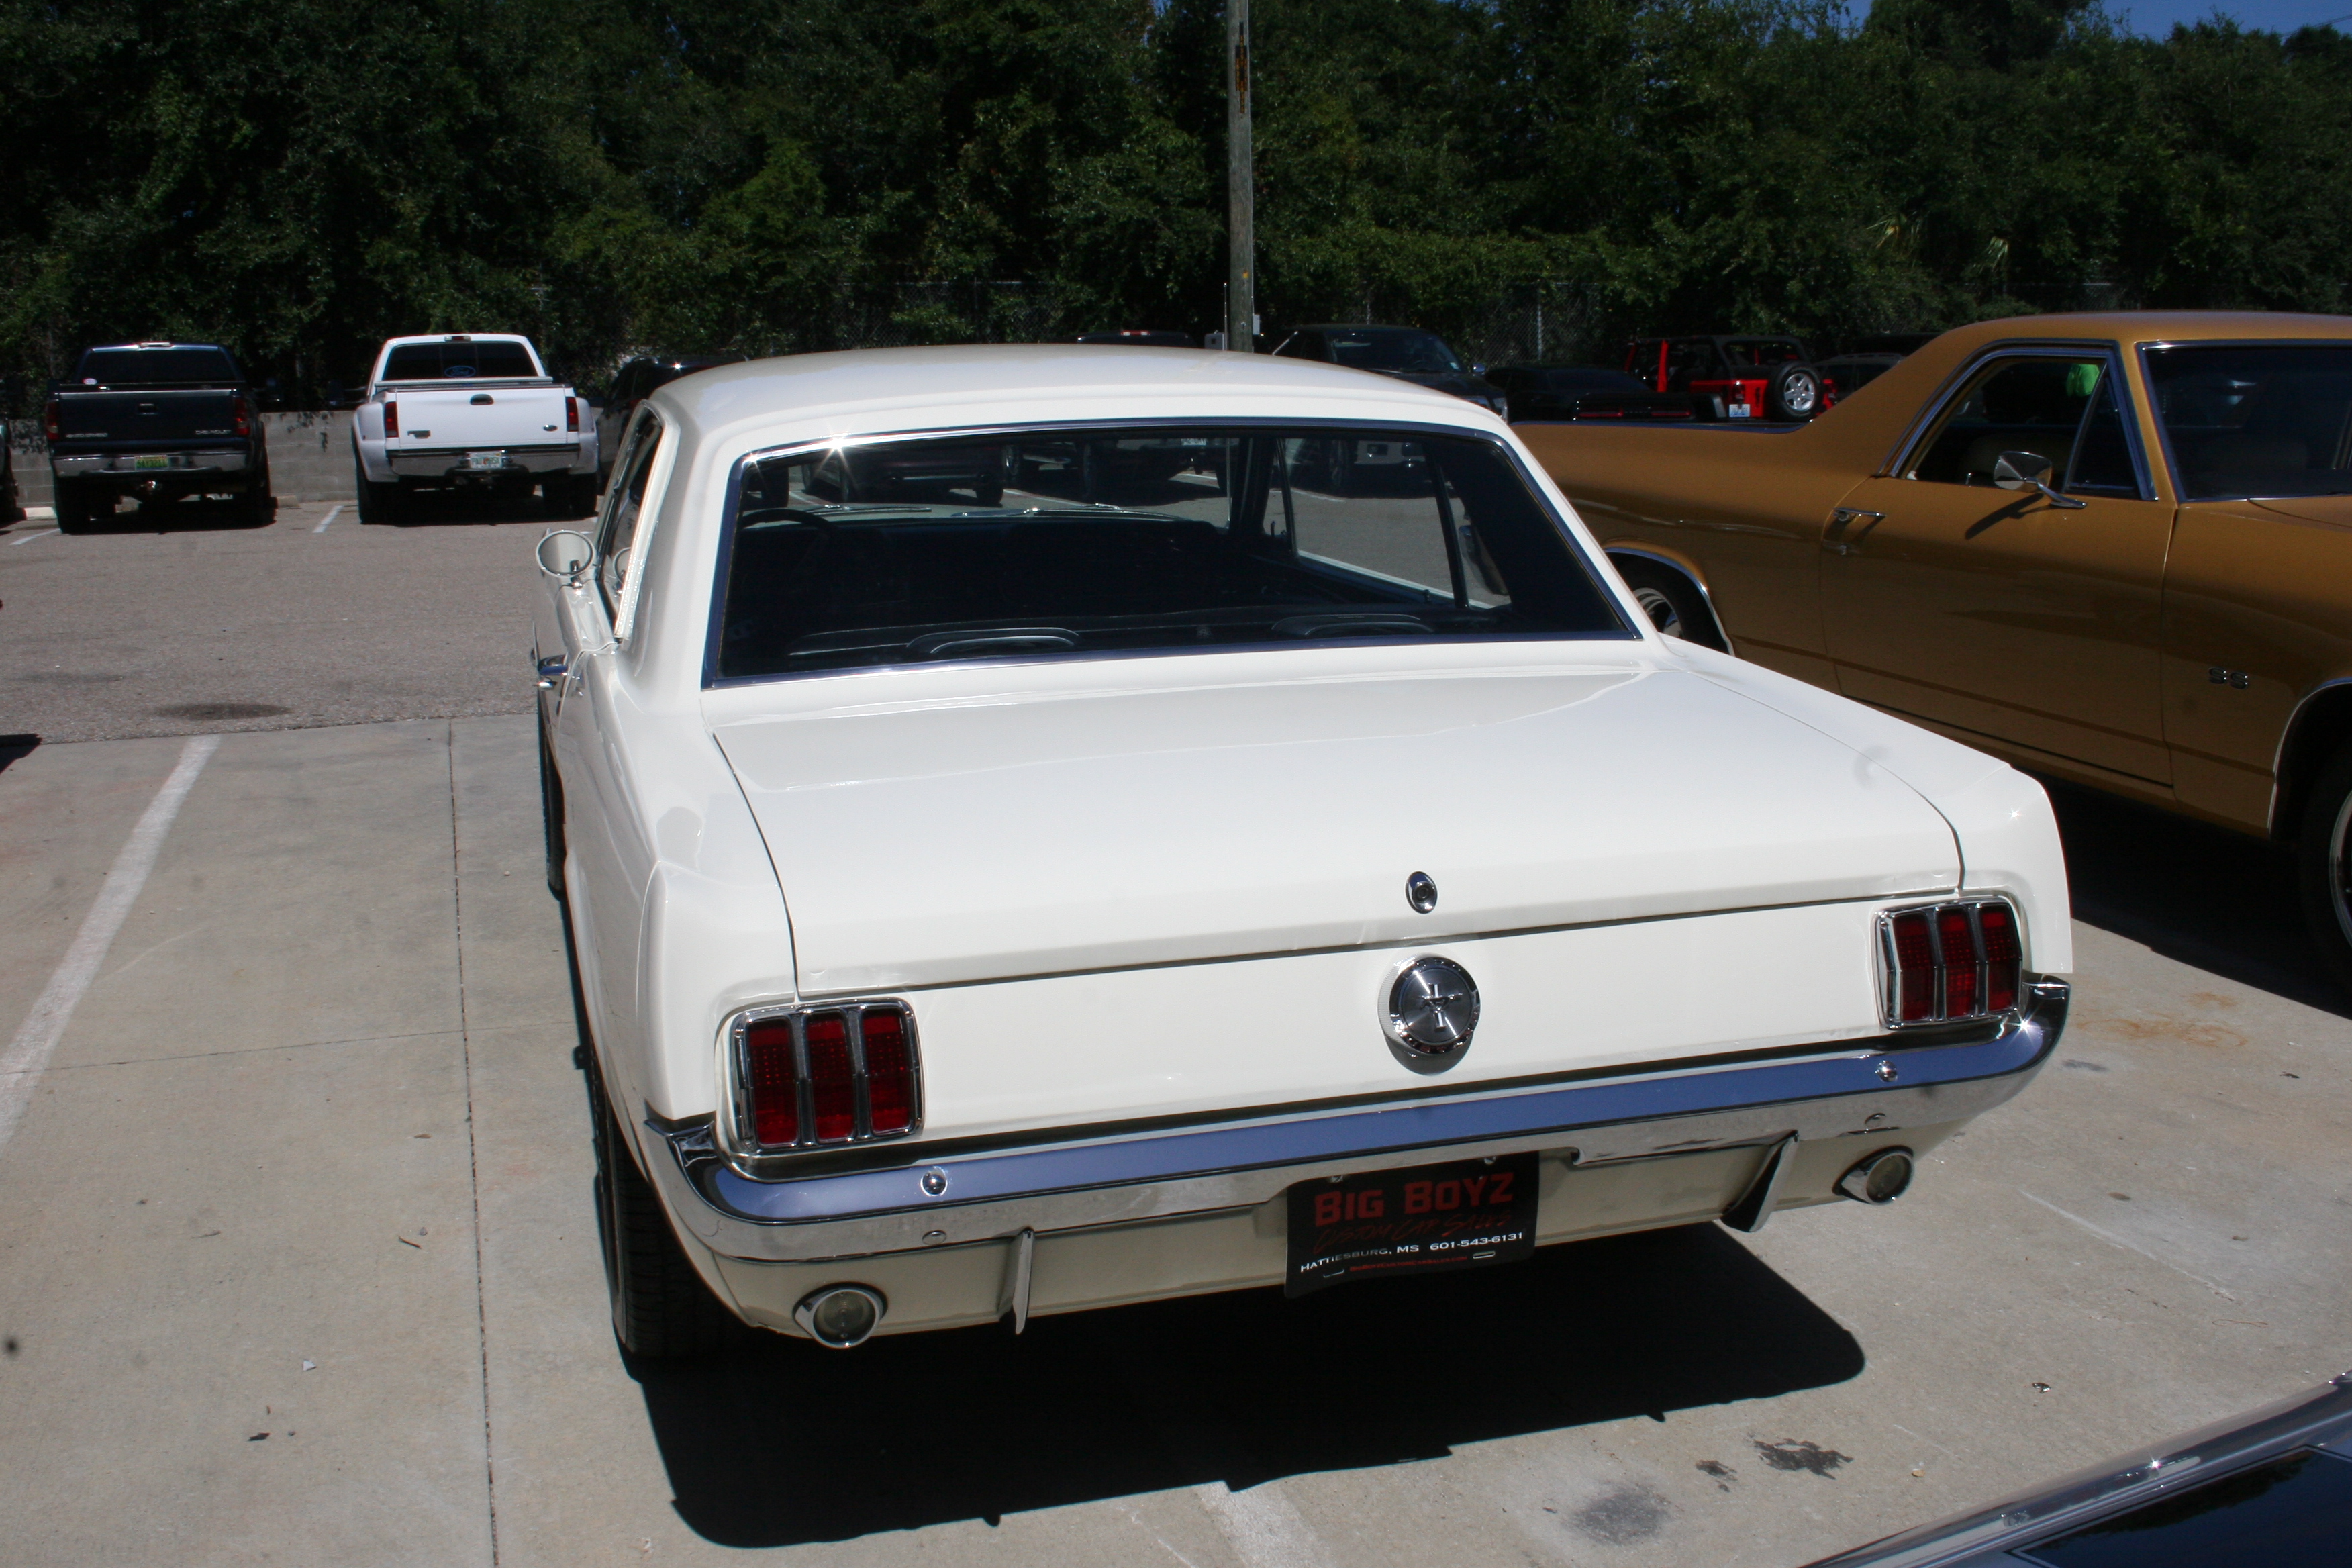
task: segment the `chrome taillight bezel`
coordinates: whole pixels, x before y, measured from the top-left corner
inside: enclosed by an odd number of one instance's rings
[[[1875,968],[1881,1022],[1889,1030],[1909,1030],[2018,1016],[2023,1007],[2031,979],[2023,922],[2014,903],[2006,897],[1978,897],[1925,900],[1881,909],[1874,925]],[[1932,993],[1926,1016],[1904,1018],[1904,980],[1896,946],[1895,920],[1910,914],[1926,914],[1936,962],[1929,972]],[[1995,1009],[1987,1005],[1991,973],[1982,928],[1981,910],[1995,907],[2006,910],[2019,947],[2018,973],[2014,999],[2008,1007]],[[1973,966],[1975,1010],[1958,1014],[1946,1012],[1947,977],[1952,966],[1946,954],[1942,914],[1949,910],[1966,910],[1972,951],[1967,961]]]
[[[898,997],[861,997],[749,1008],[729,1016],[719,1034],[718,1132],[728,1154],[749,1160],[855,1148],[910,1138],[923,1129],[924,1081],[917,1022],[911,1004]],[[798,1137],[789,1144],[761,1142],[753,1123],[750,1085],[749,1033],[754,1025],[780,1019],[789,1023],[795,1067],[794,1088],[798,1098]],[[806,1023],[809,1018],[830,1013],[845,1016],[853,1067],[855,1107],[851,1136],[821,1141],[817,1136],[807,1058]],[[869,1078],[866,1060],[865,1019],[872,1012],[894,1012],[900,1019],[908,1062],[909,1121],[904,1129],[877,1131],[872,1129]]]

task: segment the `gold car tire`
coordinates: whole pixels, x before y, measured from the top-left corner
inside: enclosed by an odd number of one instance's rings
[[[1726,652],[1720,631],[1704,597],[1687,579],[1640,559],[1612,559],[1651,626],[1664,636],[1682,639]]]
[[[2315,781],[2305,803],[2296,843],[2296,859],[2307,929],[2326,964],[2340,984],[2352,990],[2352,741],[2338,747]]]

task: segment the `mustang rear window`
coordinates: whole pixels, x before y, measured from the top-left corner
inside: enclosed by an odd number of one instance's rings
[[[945,659],[1207,648],[1341,638],[1432,639],[1633,635],[1565,533],[1498,447],[1486,441],[1381,429],[1173,429],[1156,426],[891,441],[747,460],[728,552],[716,673],[739,678]]]
[[[2185,500],[2352,494],[2352,343],[2189,346],[2152,349],[2145,354],[2150,384],[2175,458]]]
[[[383,379],[393,382],[482,378],[530,379],[539,374],[522,344],[509,341],[410,344],[394,347],[390,353]]]

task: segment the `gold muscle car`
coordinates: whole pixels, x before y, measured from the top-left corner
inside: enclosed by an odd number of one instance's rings
[[[2033,769],[2294,845],[2309,926],[2338,978],[2352,985],[2347,827],[2352,827],[2352,318],[2246,312],[2116,312],[1987,321],[1943,334],[1808,425],[1787,428],[1528,424],[1518,432],[1570,498],[1659,626],[1906,717]]]

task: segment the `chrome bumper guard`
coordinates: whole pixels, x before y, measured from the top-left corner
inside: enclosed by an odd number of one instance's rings
[[[1566,1153],[1580,1167],[1725,1148],[1883,1133],[1965,1121],[2005,1102],[2025,1086],[2060,1039],[2071,992],[2063,980],[2033,980],[2021,1010],[1958,1038],[1929,1043],[1911,1035],[1846,1043],[1799,1057],[1579,1079],[1547,1085],[1068,1142],[925,1157],[922,1144],[900,1145],[906,1164],[770,1182],[751,1180],[726,1164],[712,1142],[709,1118],[646,1121],[674,1156],[661,1159],[648,1139],[646,1163],[676,1220],[719,1255],[756,1261],[809,1262],[1257,1206],[1297,1182],[1357,1172],[1529,1151]]]

